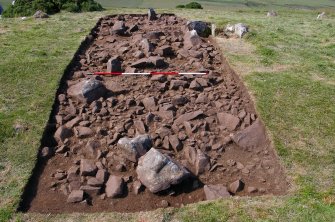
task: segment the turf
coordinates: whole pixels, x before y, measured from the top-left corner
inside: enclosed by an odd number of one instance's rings
[[[335,147],[333,141],[335,134],[335,36],[334,28],[335,20],[334,11],[329,10],[328,17],[321,21],[315,20],[317,11],[309,11],[281,9],[277,18],[265,18],[265,10],[257,9],[227,9],[223,11],[201,10],[166,10],[188,18],[208,20],[215,23],[220,27],[227,23],[244,22],[250,26],[251,31],[244,40],[220,40],[220,44],[230,63],[241,76],[255,99],[258,110],[272,136],[280,158],[286,168],[288,177],[292,185],[288,195],[280,197],[235,198],[207,203],[195,204],[178,209],[157,210],[153,212],[132,214],[119,214],[115,213],[48,215],[14,213],[22,191],[34,166],[41,136],[48,118],[61,75],[81,41],[101,16],[105,14],[133,12],[145,12],[145,10],[116,9],[99,13],[72,14],[68,13],[57,14],[46,20],[37,20],[3,19],[0,24],[0,191],[0,221],[14,220],[37,221],[198,221],[332,221],[335,216],[335,157]],[[12,126],[18,123],[29,129],[16,134]]]

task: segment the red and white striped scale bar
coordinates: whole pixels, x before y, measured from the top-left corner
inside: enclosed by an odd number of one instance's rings
[[[85,73],[88,75],[101,75],[105,76],[118,75],[205,75],[209,73],[207,72],[158,72],[152,71],[154,72],[142,73],[136,73],[118,72],[103,72]]]

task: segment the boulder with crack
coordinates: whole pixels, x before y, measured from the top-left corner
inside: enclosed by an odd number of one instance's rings
[[[161,153],[157,149],[151,148],[146,154],[139,159],[138,165],[136,170],[138,177],[142,184],[148,188],[152,193],[156,193],[168,189],[172,185],[178,184],[190,175],[190,174],[185,168],[174,161],[169,157]]]

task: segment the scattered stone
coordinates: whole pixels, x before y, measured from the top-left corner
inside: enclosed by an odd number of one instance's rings
[[[75,130],[74,128],[75,134],[78,138],[86,138],[92,136],[94,133],[95,132],[91,129],[87,127],[78,126],[77,128],[76,126]]]
[[[109,59],[107,63],[107,72],[120,72],[122,71],[121,67],[121,63],[119,59],[116,57],[112,57],[114,58]]]
[[[190,101],[186,98],[188,97],[178,95],[176,96],[172,99],[172,104],[175,106],[179,105],[180,106],[184,105]]]
[[[73,136],[73,131],[64,126],[60,126],[56,131],[54,135],[55,140],[59,143],[62,142],[66,141],[64,140],[66,139],[72,136]]]
[[[198,175],[202,174],[207,171],[209,171],[210,167],[210,158],[204,153],[199,149],[198,148],[195,163],[195,174]]]
[[[195,30],[191,30],[193,31],[187,31],[184,36],[184,47],[187,48],[192,48],[194,46],[200,45],[202,42],[201,38],[199,36]]]
[[[235,134],[232,138],[235,143],[239,146],[243,148],[253,148],[262,147],[266,145],[268,140],[267,141],[266,133],[265,129],[262,123],[258,118],[252,125],[242,130]]]
[[[235,194],[240,191],[242,191],[244,187],[244,183],[240,180],[237,180],[235,181],[229,185],[229,192],[233,193],[234,194]]]
[[[181,124],[187,121],[192,120],[196,118],[201,115],[203,115],[203,111],[199,110],[198,111],[187,113],[180,116],[174,121],[174,124],[177,125]]]
[[[68,95],[73,98],[82,101],[89,103],[93,102],[93,101],[98,99],[106,94],[107,91],[104,85],[101,81],[94,79],[91,79],[83,81],[71,86],[67,91]]]
[[[184,87],[183,88],[187,87],[188,84],[187,81],[179,80],[171,80],[170,85],[170,89],[178,90],[180,87]]]
[[[157,99],[154,97],[147,97],[143,99],[142,102],[145,108],[149,111],[153,111],[157,110],[157,106],[156,108],[157,103]]]
[[[236,129],[240,122],[240,119],[231,114],[227,113],[218,113],[217,116],[220,124],[221,124],[225,127],[230,131],[234,131]]]
[[[117,176],[113,176],[111,175],[108,180],[106,184],[105,193],[106,191],[106,196],[109,197],[114,198],[122,196],[124,189],[124,181],[122,177]]]
[[[166,156],[155,149],[151,148],[146,154],[139,159],[138,165],[136,171],[139,179],[152,193],[156,193],[160,191],[168,189],[172,185],[178,184],[187,177],[189,176],[189,172],[185,168],[173,161],[170,157]]]
[[[133,190],[134,194],[138,195],[141,191],[142,187],[143,187],[141,182],[139,180],[135,180],[137,181],[134,181],[133,186]]]
[[[68,197],[67,200],[68,203],[76,203],[81,202],[84,198],[84,191],[80,190],[73,190]]]
[[[146,135],[139,135],[132,139],[126,138],[128,137],[123,138],[118,141],[118,146],[122,151],[124,155],[124,157],[133,162],[137,162],[138,158],[145,154],[152,146],[152,142],[150,136],[145,134]]]
[[[206,200],[213,200],[221,198],[226,198],[231,196],[226,187],[220,184],[216,185],[206,185],[204,186],[204,190],[206,198]]]
[[[176,153],[182,149],[182,144],[179,139],[177,135],[170,135],[169,138],[169,142],[171,145],[171,146]]]
[[[41,151],[41,157],[44,158],[48,158],[54,155],[54,148],[50,147],[43,147]]]
[[[278,16],[277,12],[276,12],[272,10],[272,11],[267,12],[267,17],[274,17]]]
[[[122,21],[116,21],[111,30],[111,33],[114,34],[120,35],[124,35],[126,30],[125,23]]]
[[[86,159],[81,159],[80,164],[80,175],[85,176],[95,176],[96,172],[97,172],[97,168],[95,164],[92,160]]]
[[[165,200],[162,200],[161,203],[161,207],[166,208],[169,206],[169,202]]]

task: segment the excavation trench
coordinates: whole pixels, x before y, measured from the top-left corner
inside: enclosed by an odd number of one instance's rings
[[[19,211],[46,213],[79,212],[99,212],[106,211],[129,212],[144,211],[168,206],[177,207],[205,200],[210,197],[204,191],[204,186],[221,185],[228,188],[227,195],[236,196],[283,195],[288,186],[284,172],[247,91],[239,79],[222,56],[213,39],[201,37],[201,42],[196,43],[186,40],[186,20],[171,14],[162,14],[155,20],[149,21],[147,15],[118,15],[101,18],[83,42],[65,72],[56,95],[49,121],[42,138],[36,166],[24,192]],[[136,171],[138,167],[137,161],[131,161],[118,144],[119,139],[125,137],[133,138],[143,134],[149,135],[152,141],[151,147],[168,157],[180,167],[187,170],[189,175],[181,181],[155,194],[143,185],[141,189],[135,189],[141,179]],[[122,71],[142,73],[155,71],[194,72],[205,72],[209,74],[200,76],[186,75],[152,76],[148,75],[88,76],[87,73],[119,70],[120,66]],[[76,91],[81,84],[88,80],[97,81],[105,86],[106,90],[90,91],[95,95],[77,96]],[[106,194],[108,177],[113,175],[123,179],[122,188],[116,198]],[[75,190],[83,190],[84,197],[77,203],[68,203],[69,195]],[[103,182],[97,182],[97,171],[107,173]],[[238,190],[232,183],[240,180]],[[124,21],[126,28],[123,28],[119,21]],[[82,166],[84,161],[93,165]],[[59,133],[61,127],[68,129]],[[119,30],[115,26],[116,22],[120,25]],[[106,67],[109,61],[113,67]],[[203,158],[199,160],[200,153]]]

